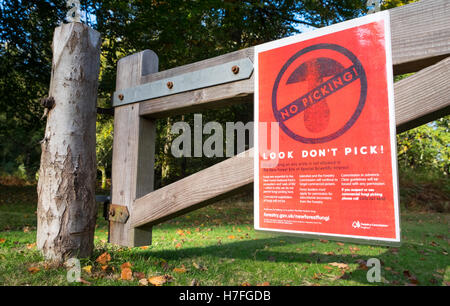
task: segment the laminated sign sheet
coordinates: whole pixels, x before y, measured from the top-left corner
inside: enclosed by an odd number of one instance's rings
[[[255,229],[287,233],[294,233],[309,237],[318,236],[341,240],[351,240],[392,244],[400,243],[399,210],[393,84],[389,16],[388,12],[381,12],[311,32],[275,41],[255,47],[255,198]]]

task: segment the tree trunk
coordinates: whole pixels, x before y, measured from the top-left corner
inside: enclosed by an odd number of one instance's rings
[[[49,96],[54,98],[54,105],[49,112],[43,142],[38,187],[38,210],[37,245],[47,260],[62,262],[68,258],[90,256],[92,252],[97,209],[95,198],[96,164],[96,106],[98,82],[100,47],[100,34],[82,23],[68,23],[55,29],[52,47],[53,51],[52,72]]]
[[[98,166],[98,168],[101,172],[101,189],[105,190],[106,188],[106,182],[107,178],[106,173],[106,168],[103,166]]]

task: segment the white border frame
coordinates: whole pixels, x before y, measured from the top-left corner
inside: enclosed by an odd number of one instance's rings
[[[276,233],[291,234],[307,238],[327,238],[333,240],[337,240],[384,245],[399,245],[401,241],[400,223],[397,160],[396,133],[394,95],[394,87],[392,61],[390,18],[389,11],[383,11],[323,28],[318,29],[313,31],[277,40],[263,44],[254,47],[254,152],[254,230],[276,232]],[[292,44],[304,41],[324,35],[349,29],[381,20],[384,21],[386,58],[386,64],[389,116],[391,160],[395,222],[395,238],[387,238],[364,236],[348,235],[288,230],[264,228],[259,226],[259,214],[260,210],[259,195],[259,94],[259,68],[258,57],[259,53]]]

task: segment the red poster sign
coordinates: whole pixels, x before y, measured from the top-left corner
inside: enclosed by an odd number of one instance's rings
[[[386,11],[311,32],[268,43],[255,47],[255,229],[300,234],[307,236],[317,235],[340,239],[383,241],[392,243],[400,241],[393,87],[389,16]]]

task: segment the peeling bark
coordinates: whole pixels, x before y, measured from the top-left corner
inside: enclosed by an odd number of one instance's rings
[[[55,29],[52,46],[53,52],[52,73],[49,96],[54,98],[55,104],[48,114],[44,140],[41,145],[42,151],[38,187],[38,211],[37,245],[47,260],[62,262],[68,258],[90,256],[92,252],[97,209],[95,198],[96,160],[95,150],[96,140],[96,107],[100,50],[100,37],[99,33],[80,23],[68,23]]]

